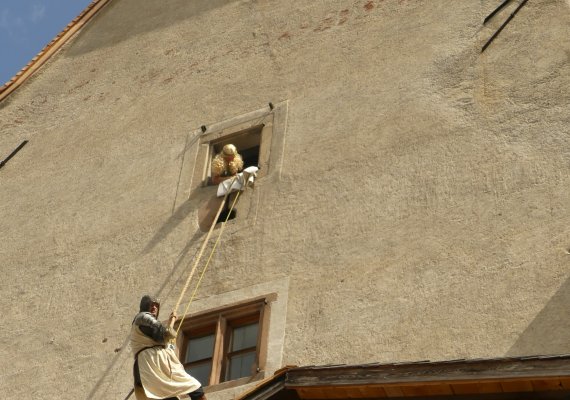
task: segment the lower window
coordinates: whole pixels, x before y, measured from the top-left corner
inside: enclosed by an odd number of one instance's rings
[[[263,333],[263,321],[267,319],[266,303],[265,298],[258,300],[221,309],[185,318],[181,330],[183,332],[181,346],[180,358],[188,373],[200,381],[203,386],[208,386],[253,376],[263,369],[264,352],[262,347],[265,340]]]

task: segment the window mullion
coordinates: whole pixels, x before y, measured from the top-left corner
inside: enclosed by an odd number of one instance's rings
[[[260,310],[258,322],[258,334],[256,346],[255,367],[256,373],[264,369],[266,365],[262,365],[261,359],[263,361],[266,357],[266,343],[262,343],[265,337],[262,333],[262,331],[266,325],[267,320],[269,316],[266,300]]]
[[[230,352],[229,350],[226,354],[226,358],[230,359],[229,358],[240,355],[253,352],[257,352],[257,348],[255,347],[248,347],[250,348],[246,348]]]
[[[225,319],[220,315],[217,322],[216,326],[213,357],[212,360],[212,369],[210,379],[210,386],[221,382],[221,374],[223,358],[224,340],[226,328],[227,324]]]

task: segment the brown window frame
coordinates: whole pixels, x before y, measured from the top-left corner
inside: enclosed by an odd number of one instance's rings
[[[189,340],[205,336],[209,334],[214,334],[214,347],[212,357],[212,365],[209,382],[201,382],[204,387],[223,389],[240,385],[263,378],[267,355],[267,343],[270,302],[276,299],[277,295],[273,294],[195,314],[185,316],[177,341],[180,360],[185,366],[193,364],[202,364],[207,358],[189,363],[185,361]],[[229,357],[233,353],[229,351],[233,329],[250,324],[258,321],[258,329],[257,342],[255,348],[256,355],[251,375],[233,380],[226,380]],[[251,347],[234,353],[251,351]]]

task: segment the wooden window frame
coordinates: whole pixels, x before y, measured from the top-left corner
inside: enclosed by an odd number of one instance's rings
[[[263,378],[267,356],[268,325],[270,314],[270,303],[276,299],[276,294],[272,294],[237,303],[227,306],[185,316],[177,342],[180,359],[184,365],[192,363],[185,363],[185,359],[189,340],[214,333],[214,347],[212,357],[212,367],[209,382],[202,382],[204,387],[209,387],[208,391],[224,389],[237,386]],[[225,380],[227,369],[230,340],[233,329],[253,322],[258,322],[258,335],[255,349],[256,355],[252,375],[229,381]]]

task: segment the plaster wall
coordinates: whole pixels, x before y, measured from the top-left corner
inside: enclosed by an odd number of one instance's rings
[[[24,85],[0,104],[0,155],[6,155],[25,138],[31,142],[0,171],[0,251],[4,325],[0,332],[0,390],[8,398],[123,399],[131,387],[131,360],[126,337],[141,294],[159,293],[165,311],[173,306],[204,235],[198,224],[199,211],[213,194],[212,187],[195,190],[186,178],[198,152],[195,131],[202,125],[208,126],[262,109],[269,101],[287,108],[286,118],[281,123],[279,163],[246,194],[236,220],[230,222],[198,294],[200,308],[212,299],[273,283],[286,295],[280,307],[282,328],[281,365],[410,361],[569,353],[569,203],[570,4],[565,0],[531,0],[482,55],[479,49],[512,11],[509,7],[484,27],[481,20],[497,5],[495,1],[409,0],[276,1],[272,0],[114,0]],[[211,394],[210,399],[232,398],[239,390]]]

